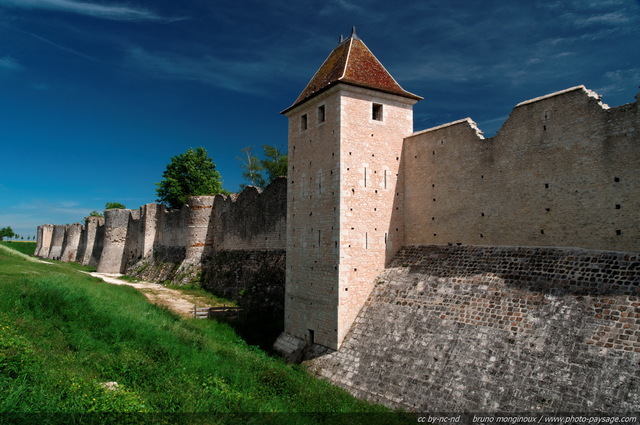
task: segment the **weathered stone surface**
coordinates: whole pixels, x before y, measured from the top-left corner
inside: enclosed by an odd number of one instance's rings
[[[81,235],[83,230],[83,226],[79,223],[74,223],[66,228],[65,237],[63,243],[63,248],[61,258],[60,260],[64,262],[69,262],[76,261],[77,256],[80,243]]]
[[[124,271],[123,264],[123,259],[129,226],[129,221],[131,214],[131,210],[123,209],[111,209],[105,211],[105,231],[103,248],[97,270],[100,273],[120,273]]]
[[[406,139],[403,147],[404,171],[404,219],[407,230],[405,244],[444,244],[530,246],[576,246],[585,248],[624,251],[640,251],[640,178],[640,111],[638,102],[611,108],[601,103],[597,94],[581,86],[518,104],[494,137],[485,140],[473,121],[466,119],[416,133]]]
[[[465,246],[409,246],[400,251],[389,268],[379,277],[374,290],[339,351],[310,361],[310,367],[319,374],[359,396],[395,407],[418,411],[479,411],[612,412],[637,411],[640,406],[640,382],[638,378],[640,359],[640,253],[572,249]]]
[[[63,246],[67,225],[54,225],[51,238],[51,244],[50,249],[46,258],[59,260],[62,254]]]
[[[217,251],[204,258],[202,266],[202,286],[214,293],[230,299],[237,300],[240,306],[253,313],[262,312],[277,314],[281,314],[284,308],[285,265],[286,261],[285,249],[279,250],[250,250]]]
[[[88,265],[93,267],[97,267],[102,251],[104,235],[104,217],[90,216],[85,218],[85,225],[81,237],[80,246],[78,254],[77,261],[84,265]]]

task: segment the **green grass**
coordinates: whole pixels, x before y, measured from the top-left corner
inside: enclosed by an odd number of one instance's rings
[[[20,252],[27,255],[33,255],[35,251],[36,246],[36,242],[22,241],[0,241],[0,246],[5,246],[12,249]]]
[[[0,248],[0,421],[10,412],[46,412],[58,414],[49,418],[69,419],[60,413],[107,412],[160,412],[164,414],[194,412],[203,414],[200,418],[212,418],[211,412],[227,413],[214,422],[198,422],[192,417],[190,423],[239,423],[234,413],[298,412],[297,414],[261,415],[257,423],[370,423],[377,417],[385,423],[406,419],[384,413],[387,409],[355,399],[342,390],[309,376],[304,367],[288,365],[247,344],[227,325],[214,321],[181,319],[168,311],[151,305],[134,288],[108,284],[80,272],[64,263],[42,264],[14,251]],[[134,423],[149,423],[150,416],[125,416]],[[372,417],[367,415],[333,416],[345,412],[362,412],[377,413]],[[106,382],[118,382],[117,390],[106,388]],[[107,423],[114,423],[114,417],[108,417]]]

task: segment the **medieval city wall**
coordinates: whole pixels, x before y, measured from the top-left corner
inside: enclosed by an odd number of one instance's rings
[[[417,133],[406,139],[403,155],[404,167],[404,219],[407,228],[405,244],[442,244],[532,246],[572,246],[596,249],[627,251],[640,251],[640,178],[640,113],[638,102],[609,109],[599,101],[599,96],[581,86],[518,104],[494,138],[483,139],[479,130],[469,118]]]
[[[393,407],[412,411],[451,412],[469,411],[478,412],[633,412],[640,406],[640,383],[637,379],[637,367],[640,360],[640,254],[567,248],[534,248],[471,246],[424,245],[404,247],[376,282],[374,290],[358,316],[340,350],[307,362],[312,370],[358,396]]]
[[[255,312],[259,311],[274,314],[282,314],[284,307],[284,298],[286,249],[287,177],[282,177],[275,180],[262,191],[254,187],[248,186],[238,195],[225,196],[217,194],[212,203],[211,214],[205,240],[206,250],[202,252],[200,269],[202,285],[216,294],[238,301],[243,307]]]
[[[63,251],[63,244],[65,239],[65,235],[68,225],[53,225],[50,248],[48,252],[47,258],[52,259],[60,259]]]
[[[85,223],[81,238],[80,247],[78,253],[77,261],[84,265],[88,265],[93,267],[97,267],[102,251],[104,235],[104,217],[92,217],[85,217]]]
[[[44,258],[48,258],[49,253],[51,246],[51,241],[53,233],[53,224],[43,224],[45,225],[38,226],[36,251],[34,255]]]
[[[74,223],[67,227],[64,238],[62,254],[60,260],[64,262],[75,262],[78,252],[82,233],[84,229],[83,225],[79,223]]]

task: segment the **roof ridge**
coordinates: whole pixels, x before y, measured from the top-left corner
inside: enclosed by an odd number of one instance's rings
[[[344,79],[344,78],[346,74],[349,62],[349,60],[351,53],[351,49],[353,45],[353,37],[351,36],[346,40],[350,43],[347,49],[347,56],[345,60],[344,65],[342,72],[342,75],[337,79],[338,81]]]

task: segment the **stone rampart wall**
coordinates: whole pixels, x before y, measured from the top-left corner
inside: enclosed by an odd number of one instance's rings
[[[586,248],[625,251],[640,251],[640,182],[640,111],[637,102],[610,109],[599,101],[599,96],[581,86],[518,104],[494,138],[484,139],[473,121],[466,119],[417,133],[405,140],[403,156],[404,174],[404,219],[406,231],[405,244],[440,244],[451,243],[520,246],[574,246]]]
[[[315,372],[359,396],[394,407],[417,411],[448,412],[470,411],[532,412],[615,412],[636,411],[640,405],[640,382],[637,377],[640,354],[640,254],[576,249],[448,246],[406,246],[397,255],[389,268],[380,276],[372,293],[339,351],[308,362]]]
[[[61,261],[66,262],[75,262],[78,252],[82,233],[84,229],[83,225],[79,223],[72,223],[66,230],[63,243],[63,249],[61,257]]]
[[[225,197],[220,195],[215,197],[208,231],[213,244],[214,251],[225,250],[284,250],[286,246],[286,224],[287,180],[283,177],[275,180],[265,188],[263,193],[257,188],[250,186],[246,187],[237,197],[233,196]]]
[[[163,205],[147,204],[137,210],[117,209],[105,211],[105,217],[87,217],[85,226],[78,224],[67,226],[42,225],[38,229],[37,255],[52,258],[61,258],[65,261],[75,261],[95,266],[101,273],[132,273],[151,280],[177,280],[177,273],[181,273],[180,281],[200,272],[204,256],[220,251],[240,251],[252,258],[256,257],[251,253],[264,251],[281,253],[273,255],[278,258],[286,247],[286,178],[280,178],[268,186],[263,193],[254,187],[248,187],[239,195],[225,196],[221,195],[192,197],[189,204],[178,210],[167,210]],[[251,270],[259,270],[263,266],[250,265]]]
[[[48,252],[47,258],[52,259],[60,259],[62,255],[63,249],[63,245],[65,238],[66,231],[69,225],[54,225],[52,230],[51,243],[50,248]]]

